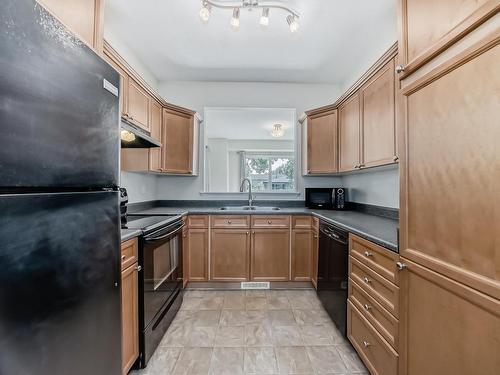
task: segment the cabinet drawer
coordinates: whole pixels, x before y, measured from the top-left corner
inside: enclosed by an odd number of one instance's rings
[[[217,215],[211,217],[210,223],[212,228],[250,228],[250,220],[249,216],[239,216],[233,215],[229,216]]]
[[[399,321],[386,310],[372,297],[350,278],[348,290],[349,292],[349,299],[353,304],[362,314],[377,330],[394,348],[398,349],[398,339]]]
[[[188,217],[188,226],[191,228],[208,228],[209,217],[204,215],[193,215]]]
[[[124,270],[132,265],[138,261],[138,239],[134,238],[124,242],[121,245],[121,269]]]
[[[358,285],[392,314],[397,318],[399,315],[399,288],[351,256],[349,258],[349,275]]]
[[[399,284],[399,274],[396,267],[396,263],[399,257],[396,253],[384,248],[364,239],[350,233],[349,240],[350,255],[369,267],[376,272],[390,281],[397,285]]]
[[[310,229],[312,226],[312,217],[310,216],[292,216],[292,227],[295,229]]]
[[[372,375],[396,375],[398,367],[398,355],[374,328],[361,314],[352,303],[348,300],[347,313],[347,321],[348,319],[347,329],[348,337],[351,342]]]
[[[290,224],[290,216],[281,216],[277,215],[269,216],[264,216],[256,215],[252,217],[252,228],[289,228]]]

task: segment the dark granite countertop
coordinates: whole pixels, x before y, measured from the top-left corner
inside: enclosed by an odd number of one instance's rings
[[[281,207],[279,211],[271,210],[260,211],[236,210],[220,210],[220,207],[206,206],[200,206],[188,205],[190,206],[174,207],[168,206],[144,207],[131,208],[129,212],[134,214],[155,215],[185,215],[189,214],[194,215],[296,215],[312,215],[349,232],[364,238],[388,249],[397,252],[398,248],[397,242],[399,221],[394,219],[379,216],[356,211],[315,210],[302,207]],[[259,206],[267,206],[272,204],[264,204],[260,203]]]
[[[121,241],[123,242],[133,238],[136,237],[140,236],[142,233],[142,231],[138,229],[121,229]]]

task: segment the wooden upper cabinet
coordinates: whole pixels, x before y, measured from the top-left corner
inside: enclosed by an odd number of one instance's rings
[[[161,142],[162,124],[162,107],[160,103],[153,99],[150,99],[150,109],[149,114],[151,133],[151,137]],[[161,147],[151,148],[149,151],[149,169],[152,171],[161,171],[162,167],[162,158]]]
[[[339,171],[342,172],[354,170],[358,168],[360,164],[360,102],[359,93],[357,92],[345,102],[339,106]]]
[[[127,119],[131,121],[131,122],[147,131],[151,131],[149,120],[150,100],[152,100],[148,94],[133,78],[129,78],[128,83],[128,111],[126,115]]]
[[[167,109],[163,109],[163,134],[162,138],[163,150],[163,167],[165,172],[184,174],[193,174],[193,148],[194,122],[193,115],[190,115]]]
[[[250,233],[249,229],[211,229],[211,236],[210,261],[210,280],[219,281],[245,281],[249,280],[250,264]]]
[[[109,51],[105,49],[104,52],[104,59],[119,73],[120,77],[120,93],[119,91],[120,99],[120,108],[121,116],[124,117],[128,112],[128,95],[127,97],[128,89],[128,83],[129,77],[127,73],[120,64],[116,61],[114,57]]]
[[[337,110],[312,116],[307,119],[307,163],[306,174],[326,174],[338,172],[337,125]]]
[[[362,133],[362,163],[364,167],[376,166],[393,163],[396,159],[396,137],[395,114],[395,81],[394,76],[395,62],[392,58],[388,63],[369,80],[360,90]]]
[[[401,220],[401,255],[500,300],[500,206],[499,193],[500,169],[499,125],[500,111],[499,99],[500,85],[500,50],[498,28],[473,46],[464,49],[454,57],[418,79],[402,87],[406,100],[406,153],[401,174],[402,213]]]
[[[278,281],[289,281],[290,253],[290,233],[289,229],[254,229],[252,233],[251,258],[251,280]]]
[[[408,268],[401,272],[401,296],[402,300],[400,318],[400,374],[411,375],[430,374],[487,374],[491,375],[498,374],[500,367],[500,358],[498,354],[500,331],[500,302],[417,264],[403,259]]]
[[[104,0],[36,0],[41,4],[82,40],[100,54],[102,53],[103,41]]]
[[[405,68],[402,78],[414,71],[489,18],[500,10],[500,3],[496,0],[442,0],[438,1],[428,0],[399,0],[399,19],[401,63]]]

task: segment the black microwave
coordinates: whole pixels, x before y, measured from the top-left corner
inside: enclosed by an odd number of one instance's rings
[[[329,209],[342,210],[346,208],[347,196],[347,190],[344,188],[305,188],[305,201],[306,207],[316,209]]]

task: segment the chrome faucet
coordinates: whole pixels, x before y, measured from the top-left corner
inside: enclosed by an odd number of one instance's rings
[[[249,207],[252,207],[253,201],[252,191],[252,187],[250,179],[246,178],[242,180],[240,187],[240,192],[244,192],[244,188],[245,182],[248,182],[248,190],[249,194],[248,199],[248,203]]]

